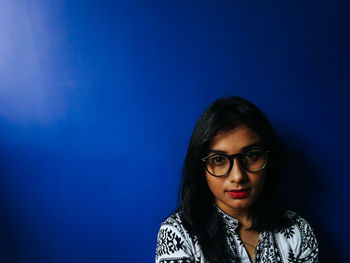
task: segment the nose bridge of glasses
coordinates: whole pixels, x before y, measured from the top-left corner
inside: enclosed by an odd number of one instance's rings
[[[229,155],[230,159],[232,163],[232,167],[233,166],[235,162],[234,163],[234,159],[237,159],[240,163],[242,160],[243,154],[241,153],[236,153],[238,154],[233,154]]]
[[[228,172],[228,176],[235,175],[233,176],[237,177],[237,175],[242,176],[244,176],[243,175],[245,171],[244,166],[243,168],[242,157],[243,157],[242,153],[239,153],[235,154],[229,155],[231,163],[230,169]],[[238,160],[238,162],[235,162],[234,159]]]

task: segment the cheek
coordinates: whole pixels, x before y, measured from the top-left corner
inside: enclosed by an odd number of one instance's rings
[[[206,180],[208,187],[213,195],[216,196],[222,191],[222,184],[219,179],[214,177],[210,175],[211,176],[206,175]]]
[[[260,175],[258,179],[257,177],[256,180],[254,183],[256,189],[260,192],[263,188],[265,184],[266,177],[266,173],[264,173]]]

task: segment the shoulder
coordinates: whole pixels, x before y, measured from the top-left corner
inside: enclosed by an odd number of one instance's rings
[[[183,221],[182,220],[179,212],[174,212],[176,213],[171,214],[167,219],[163,221],[158,232],[157,240],[156,257],[156,262],[167,262],[164,260],[181,260],[173,262],[193,262],[189,260],[195,259],[196,243],[196,239],[187,232],[183,225]]]
[[[286,222],[287,222],[286,227],[278,229],[278,232],[283,235],[286,239],[293,239],[293,238],[304,244],[304,243],[309,246],[316,245],[309,242],[316,242],[316,238],[312,227],[305,219],[296,213],[288,210],[288,211],[284,212],[283,217]]]
[[[292,262],[317,262],[318,258],[318,246],[316,237],[312,227],[306,220],[296,213],[292,211],[287,211],[283,213],[283,218],[287,226],[279,228],[275,230],[275,238],[284,253],[288,253],[288,260]]]
[[[161,227],[174,227],[180,230],[181,229],[183,224],[182,221],[181,216],[179,212],[175,212],[172,214],[162,222]]]

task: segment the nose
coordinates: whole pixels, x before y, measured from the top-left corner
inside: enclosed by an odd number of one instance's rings
[[[229,174],[228,175],[227,179],[231,182],[240,183],[245,181],[247,176],[246,177],[245,171],[242,167],[238,159],[235,158],[233,161],[233,165],[231,170]]]

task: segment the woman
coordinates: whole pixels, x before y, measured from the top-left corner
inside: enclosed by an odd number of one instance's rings
[[[184,165],[180,202],[177,210],[162,223],[158,234],[156,256],[156,263],[169,262],[179,263],[184,262],[217,263],[240,262],[318,262],[318,247],[316,239],[311,227],[305,220],[293,212],[284,209],[280,203],[277,194],[277,180],[279,176],[282,148],[278,138],[272,128],[269,122],[258,108],[243,98],[237,97],[217,99],[202,115],[195,126],[189,145]]]

